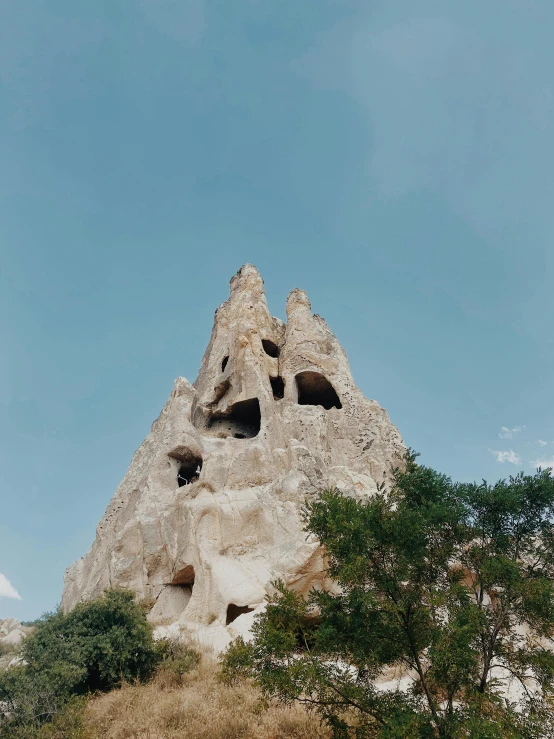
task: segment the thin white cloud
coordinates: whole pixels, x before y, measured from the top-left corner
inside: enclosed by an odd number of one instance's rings
[[[508,451],[500,451],[489,449],[498,462],[503,463],[508,462],[516,465],[520,463],[521,459],[519,455],[511,449]]]
[[[513,439],[514,435],[520,432],[525,429],[525,425],[521,426],[517,426],[512,428],[502,427],[499,433],[499,438],[506,439]]]
[[[543,440],[540,439],[536,442],[542,447],[543,447],[547,445],[547,442]]]
[[[549,458],[532,460],[529,464],[535,468],[541,467],[543,469],[550,468],[554,468],[554,455]]]
[[[13,586],[9,580],[0,572],[0,597],[12,598],[13,599],[21,600],[21,597],[17,591]]]

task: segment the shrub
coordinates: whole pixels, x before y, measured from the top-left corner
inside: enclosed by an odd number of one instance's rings
[[[11,737],[17,727],[35,727],[59,717],[64,707],[72,698],[92,692],[109,690],[125,681],[142,680],[148,678],[164,655],[163,650],[154,643],[151,626],[147,622],[143,609],[135,602],[133,593],[121,590],[107,590],[99,599],[80,604],[67,615],[60,611],[44,616],[22,646],[21,653],[25,661],[24,665],[6,670],[0,676],[0,700],[8,710],[0,720],[0,738],[3,730]]]
[[[189,672],[199,665],[200,655],[195,649],[176,640],[170,639],[159,643],[160,649],[164,655],[158,667],[158,673],[163,673],[167,677],[175,679],[175,682],[180,682],[182,676]]]

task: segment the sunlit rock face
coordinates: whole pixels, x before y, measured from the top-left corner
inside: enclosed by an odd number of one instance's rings
[[[135,455],[99,526],[91,550],[66,571],[63,607],[68,610],[81,600],[94,597],[110,586],[125,586],[153,603],[149,618],[160,630],[192,632],[199,641],[222,649],[236,634],[246,632],[277,577],[301,592],[325,586],[321,551],[316,540],[304,532],[301,514],[302,504],[324,487],[335,487],[356,497],[371,496],[379,482],[387,481],[405,449],[400,435],[378,403],[365,398],[354,383],[345,352],[321,316],[312,315],[308,295],[296,288],[287,299],[287,324],[269,314],[261,274],[251,265],[246,265],[232,278],[230,298],[217,309],[212,334],[195,384],[178,377],[164,409]]]

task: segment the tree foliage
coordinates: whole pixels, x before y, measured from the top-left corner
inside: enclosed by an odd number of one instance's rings
[[[133,592],[116,589],[106,591],[99,599],[82,603],[66,615],[61,610],[45,615],[38,623],[34,632],[24,641],[21,653],[23,663],[0,674],[0,699],[4,712],[4,718],[0,717],[0,736],[25,735],[60,714],[65,704],[79,696],[92,692],[109,690],[124,681],[140,680],[148,678],[163,655],[163,649],[154,643],[151,626],[147,623],[144,611],[135,601]]]
[[[495,484],[462,484],[417,463],[415,454],[409,452],[402,469],[395,470],[392,490],[381,489],[364,503],[328,489],[306,508],[306,529],[316,535],[326,550],[329,574],[338,586],[333,592],[313,591],[307,601],[278,582],[265,612],[257,618],[252,642],[235,641],[223,661],[223,676],[230,681],[240,676],[253,677],[266,695],[286,701],[300,700],[316,709],[338,737],[393,739],[423,737],[494,739],[535,739],[554,736],[554,654],[551,647],[554,634],[554,479],[548,470],[531,476],[521,474]]]

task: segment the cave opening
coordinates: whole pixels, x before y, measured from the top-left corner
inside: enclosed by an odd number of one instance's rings
[[[195,578],[195,571],[193,565],[186,565],[186,566],[177,571],[173,577],[169,585],[175,586],[179,586],[186,585],[191,587],[191,589],[194,584]]]
[[[273,358],[278,358],[280,351],[278,346],[272,341],[267,339],[262,339],[262,345],[264,350],[267,355]]]
[[[195,571],[193,566],[189,564],[176,571],[170,581],[165,583],[162,587],[158,595],[154,604],[147,617],[149,621],[157,625],[168,625],[178,620],[186,609],[192,597],[195,579]]]
[[[334,407],[339,409],[343,408],[341,402],[337,393],[332,385],[326,377],[320,373],[311,371],[300,372],[296,377],[296,381],[298,392],[298,403],[301,405],[319,405],[328,410]]]
[[[225,356],[222,361],[221,365],[221,369],[223,373],[224,372],[227,366],[229,360],[229,356]]]
[[[187,606],[192,596],[195,580],[195,571],[193,565],[187,565],[177,571],[168,585],[166,589],[165,599],[169,608],[168,610],[173,611],[177,617],[183,613]]]
[[[177,474],[177,480],[179,487],[195,482],[199,478],[202,467],[202,458],[196,455],[192,455],[182,461]]]
[[[278,376],[279,377],[270,377],[270,382],[273,393],[274,400],[281,400],[284,396],[284,391],[285,387],[282,377]]]
[[[255,609],[247,606],[238,606],[231,602],[228,606],[226,616],[226,624],[227,626],[237,619],[240,615],[251,612]]]
[[[210,418],[208,422],[208,429],[215,433],[223,438],[230,436],[237,438],[253,438],[258,435],[261,427],[261,414],[259,398],[253,398],[247,400],[236,402],[225,412],[215,412]]]

